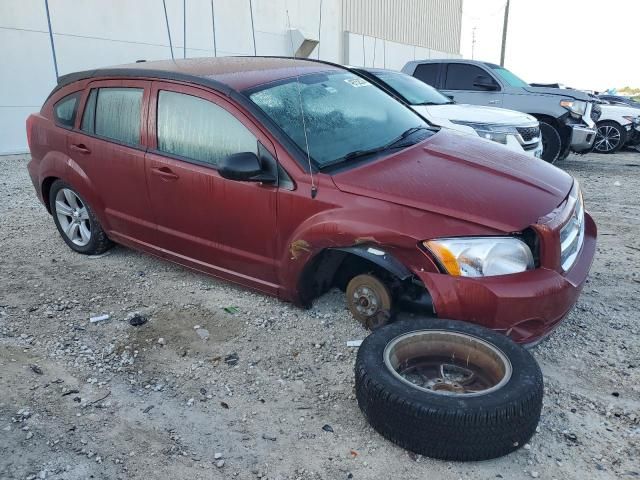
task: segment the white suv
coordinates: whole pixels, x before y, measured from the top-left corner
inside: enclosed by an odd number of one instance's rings
[[[464,134],[476,136],[503,144],[509,148],[539,158],[542,154],[542,144],[538,120],[531,115],[507,109],[461,104],[457,104],[434,88],[407,74],[384,69],[364,68],[351,68],[356,72],[390,93],[403,102],[409,105],[432,124]]]
[[[629,106],[618,104],[601,104],[600,106],[602,113],[596,125],[597,129],[597,133],[594,145],[594,151],[601,153],[614,153],[620,150],[625,144],[633,146],[638,144],[640,140],[640,110]]]

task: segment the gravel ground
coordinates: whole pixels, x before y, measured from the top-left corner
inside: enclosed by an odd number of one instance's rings
[[[640,195],[640,153],[626,152],[614,155],[572,156],[560,165],[581,181],[587,205],[599,227],[599,246],[592,272],[576,309],[551,337],[533,351],[545,374],[545,400],[539,430],[528,446],[506,457],[476,464],[443,462],[413,455],[386,441],[368,426],[356,405],[352,370],[356,353],[345,341],[364,338],[366,331],[350,319],[339,291],[321,297],[309,312],[119,246],[97,259],[75,254],[62,241],[45,209],[36,201],[23,156],[0,157],[3,173],[0,187],[0,478],[100,478],[377,479],[489,479],[500,478],[613,479],[640,478],[640,344],[637,300],[640,289]],[[148,323],[134,328],[128,321],[135,312],[147,316]],[[111,319],[90,324],[89,317],[108,313]]]

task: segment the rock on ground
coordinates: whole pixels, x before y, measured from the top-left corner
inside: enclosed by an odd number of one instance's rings
[[[101,259],[74,254],[61,240],[49,215],[37,201],[26,171],[26,157],[1,157],[0,205],[0,479],[160,478],[369,479],[375,478],[432,479],[632,479],[640,476],[640,342],[637,300],[640,296],[640,153],[626,152],[621,154],[573,156],[559,165],[581,181],[587,207],[598,223],[600,237],[592,274],[575,309],[549,340],[533,350],[545,373],[546,391],[541,423],[528,448],[496,460],[479,463],[448,463],[413,455],[386,441],[369,427],[355,403],[352,369],[357,349],[345,346],[348,340],[362,339],[368,333],[349,317],[341,293],[334,290],[316,301],[312,310],[304,310],[119,246]],[[109,313],[110,321],[89,323],[90,316]],[[140,326],[128,324],[135,313],[149,320]],[[322,430],[330,424],[333,434]]]

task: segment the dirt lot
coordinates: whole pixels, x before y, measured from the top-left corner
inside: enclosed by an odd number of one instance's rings
[[[340,292],[331,292],[318,300],[311,311],[302,310],[121,247],[98,259],[75,254],[61,240],[50,217],[36,200],[23,157],[0,157],[0,260],[0,478],[84,478],[393,479],[588,479],[640,478],[640,328],[637,303],[640,291],[640,153],[627,152],[615,155],[572,156],[561,165],[581,181],[587,205],[599,227],[599,248],[589,281],[575,311],[548,341],[533,350],[546,376],[545,402],[539,430],[529,445],[508,457],[481,463],[448,463],[412,455],[383,439],[367,425],[355,402],[352,370],[356,352],[345,341],[363,338],[367,333],[348,316]],[[134,328],[127,320],[136,312],[149,316],[148,323]],[[89,317],[109,313],[111,320],[90,324]]]

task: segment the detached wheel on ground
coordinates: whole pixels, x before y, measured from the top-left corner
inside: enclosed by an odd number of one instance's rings
[[[508,454],[525,444],[534,433],[540,418],[543,393],[543,380],[540,368],[530,353],[503,335],[472,324],[450,320],[419,319],[399,321],[381,328],[367,337],[359,349],[355,369],[357,402],[371,426],[386,438],[404,448],[426,456],[448,460],[485,460]]]
[[[371,274],[362,274],[356,276],[348,282],[346,289],[346,299],[347,305],[353,317],[369,329],[374,330],[387,323],[392,306],[392,296],[390,291],[383,281]]]
[[[51,186],[49,200],[54,221],[60,234],[69,247],[79,253],[91,255],[100,254],[109,249],[112,245],[91,208],[72,186],[58,179]]]
[[[620,150],[626,142],[627,133],[623,127],[617,123],[612,121],[605,121],[597,123],[597,131],[594,143],[594,152],[610,154]]]
[[[554,126],[544,121],[539,121],[543,148],[541,158],[546,161],[553,164],[559,159],[562,148],[562,143],[560,134]]]

